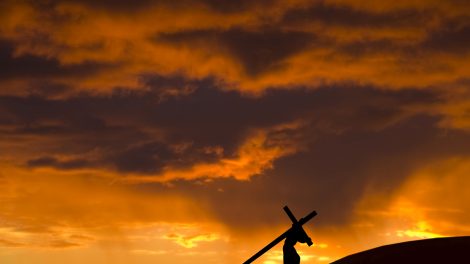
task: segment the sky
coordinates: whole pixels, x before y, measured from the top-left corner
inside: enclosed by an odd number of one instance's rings
[[[464,0],[397,0],[391,1],[345,0],[224,1],[212,0],[145,1],[6,0],[0,1],[0,262],[8,264],[105,263],[121,264],[180,263],[242,263],[292,225],[282,208],[287,204],[298,219],[315,209],[318,215],[304,226],[315,246],[296,245],[304,264],[328,263],[349,254],[385,244],[418,239],[470,235],[470,24],[470,4]],[[268,264],[282,263],[282,242],[256,262]]]

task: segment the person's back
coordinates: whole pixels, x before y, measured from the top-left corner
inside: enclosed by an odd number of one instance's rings
[[[293,231],[289,234],[288,234],[285,240],[283,248],[283,256],[284,264],[299,264],[300,262],[300,257],[297,252],[294,246],[297,242],[297,238]]]

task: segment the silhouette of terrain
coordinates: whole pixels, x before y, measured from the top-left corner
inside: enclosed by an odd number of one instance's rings
[[[438,238],[412,241],[393,244],[383,246],[350,255],[341,259],[331,263],[332,264],[389,264],[426,263],[470,263],[470,236],[464,236],[460,237],[456,237]]]

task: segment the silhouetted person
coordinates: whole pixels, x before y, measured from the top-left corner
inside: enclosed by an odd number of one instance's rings
[[[301,227],[297,224],[293,224],[293,226],[287,235],[285,241],[284,240],[283,252],[283,256],[284,264],[299,264],[300,262],[300,257],[297,252],[294,246],[297,242],[304,243],[308,243],[306,242],[310,240],[306,234]]]
[[[283,256],[284,264],[299,264],[300,262],[300,257],[293,246],[297,243],[297,240],[294,235],[292,231],[286,238],[284,242],[283,249]]]

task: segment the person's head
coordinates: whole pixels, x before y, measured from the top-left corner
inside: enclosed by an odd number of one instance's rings
[[[312,245],[312,242],[310,238],[306,233],[302,227],[298,225],[294,224],[291,230],[292,230],[293,234],[292,235],[294,238],[296,242],[305,243],[307,243],[309,246]]]
[[[291,229],[287,235],[285,241],[285,245],[290,246],[294,246],[297,242],[297,236],[295,231]]]

